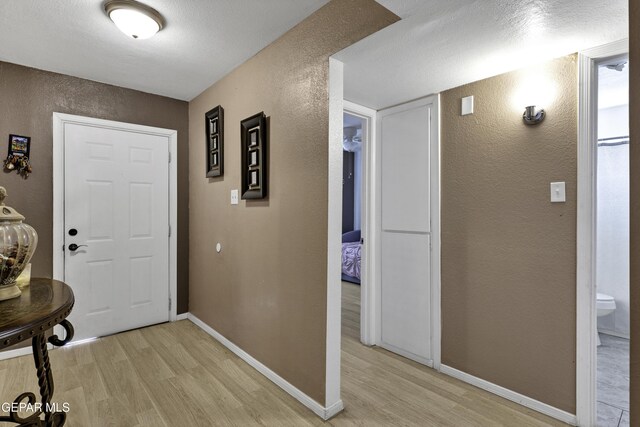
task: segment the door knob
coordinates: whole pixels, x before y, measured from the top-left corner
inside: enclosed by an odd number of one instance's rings
[[[78,248],[83,247],[88,247],[88,245],[78,245],[74,243],[73,243],[69,245],[68,248],[71,251],[76,251]]]

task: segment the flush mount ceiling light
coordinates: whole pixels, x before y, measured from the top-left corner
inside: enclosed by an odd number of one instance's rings
[[[152,8],[143,4],[130,0],[113,0],[107,2],[104,7],[105,12],[120,30],[126,35],[135,39],[147,39],[151,37],[163,28],[164,24],[164,20],[158,11]]]

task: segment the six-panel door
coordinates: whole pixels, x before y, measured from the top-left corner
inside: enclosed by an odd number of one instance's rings
[[[75,340],[106,335],[169,320],[169,242],[168,238],[169,208],[168,137],[109,128],[75,124],[65,124],[64,132],[65,170],[65,281],[74,291],[76,302],[70,318],[76,329]],[[73,252],[71,244],[75,244],[79,247]],[[73,235],[72,228],[78,233]]]

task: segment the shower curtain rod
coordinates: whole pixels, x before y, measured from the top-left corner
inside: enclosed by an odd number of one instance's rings
[[[597,145],[598,147],[603,146],[614,146],[625,145],[629,144],[630,141],[629,136],[620,136],[618,137],[614,137],[604,138],[598,139],[598,143]]]

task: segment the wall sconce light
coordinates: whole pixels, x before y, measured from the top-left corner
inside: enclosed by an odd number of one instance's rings
[[[104,4],[105,12],[122,32],[128,36],[137,39],[146,39],[151,37],[164,27],[164,20],[160,13],[150,7],[132,0],[111,0]]]
[[[545,117],[545,113],[544,109],[540,109],[536,114],[535,104],[531,106],[527,106],[523,115],[523,120],[526,125],[535,125],[539,124],[543,121]]]

